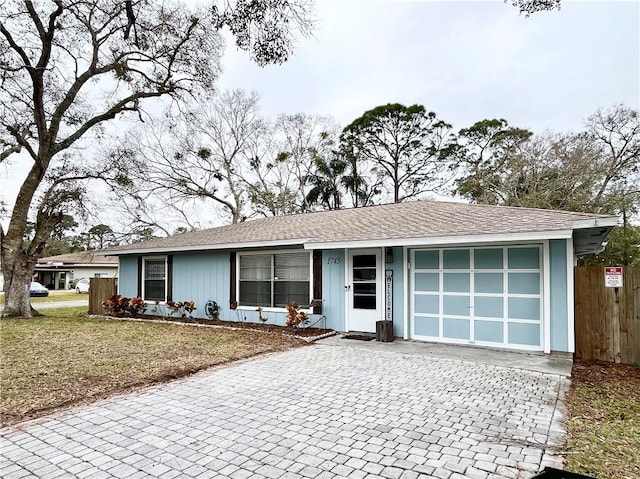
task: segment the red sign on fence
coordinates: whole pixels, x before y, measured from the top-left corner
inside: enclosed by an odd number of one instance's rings
[[[605,267],[604,273],[605,275],[605,287],[619,288],[623,287],[623,267]]]

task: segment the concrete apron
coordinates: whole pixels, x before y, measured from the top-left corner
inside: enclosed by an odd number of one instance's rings
[[[561,376],[570,377],[573,363],[572,359],[556,355],[549,355],[537,352],[524,352],[463,345],[452,345],[399,339],[397,338],[392,342],[364,341],[360,340],[344,339],[344,334],[340,334],[317,341],[317,344],[332,346],[355,347],[409,354],[415,354],[447,359],[455,359],[490,365],[517,369]]]

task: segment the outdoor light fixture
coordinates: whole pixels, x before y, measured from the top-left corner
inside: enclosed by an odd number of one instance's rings
[[[385,250],[385,263],[388,264],[393,263],[393,248],[391,247],[386,247]]]

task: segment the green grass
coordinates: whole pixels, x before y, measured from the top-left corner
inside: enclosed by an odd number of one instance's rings
[[[114,393],[190,374],[204,368],[270,351],[281,350],[300,345],[300,341],[283,335],[261,332],[173,325],[164,323],[138,322],[88,318],[82,314],[84,308],[44,309],[44,316],[32,319],[0,319],[0,424],[9,424],[41,415],[54,408],[107,396]]]
[[[640,398],[640,372],[631,366],[575,361],[572,377],[572,386],[568,398],[570,417],[568,424],[568,440],[567,469],[603,479],[626,478],[640,478]]]
[[[84,300],[88,301],[88,294],[78,294],[73,290],[54,290],[46,297],[31,297],[31,303],[46,302],[67,301],[80,300]],[[0,295],[0,303],[4,303],[4,294],[3,291]]]

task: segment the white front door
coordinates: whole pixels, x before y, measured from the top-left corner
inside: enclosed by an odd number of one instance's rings
[[[383,319],[382,303],[383,295],[382,287],[383,283],[381,257],[381,249],[373,249],[371,250],[357,250],[349,252],[349,263],[347,291],[348,299],[347,303],[348,325],[348,331],[375,332],[376,322]]]

